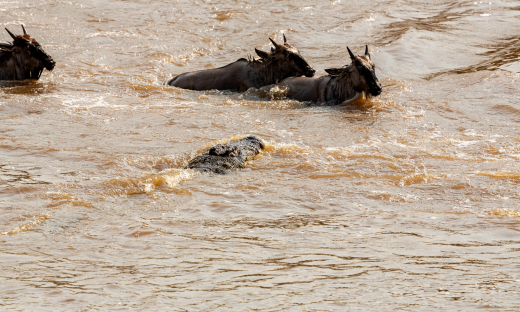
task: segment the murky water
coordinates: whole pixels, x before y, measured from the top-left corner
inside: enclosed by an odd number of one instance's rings
[[[298,1],[94,1],[0,0],[1,25],[19,34],[21,22],[57,62],[54,72],[45,71],[38,82],[0,82],[0,310],[79,310],[321,311],[520,310],[520,131],[520,39],[520,7],[517,1]],[[255,48],[269,50],[269,36],[281,42],[284,33],[321,76],[326,68],[349,64],[347,46],[360,55],[368,43],[384,91],[378,98],[335,107],[306,104],[283,99],[275,92],[252,90],[245,93],[187,91],[162,85],[171,77],[186,71],[222,66],[253,53]],[[202,175],[182,168],[191,157],[214,143],[256,134],[267,142],[269,147],[242,172],[224,176]],[[1,42],[11,40],[4,31]]]

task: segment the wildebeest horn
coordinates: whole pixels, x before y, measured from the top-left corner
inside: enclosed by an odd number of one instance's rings
[[[24,35],[27,34],[27,33],[23,25],[24,24],[21,25],[23,30]]]
[[[5,27],[6,30],[10,35],[13,39],[16,39],[16,36],[6,28]]]
[[[287,38],[286,40],[285,34],[283,34],[284,44],[288,43],[287,42]]]
[[[278,45],[273,39],[269,38],[269,39],[276,48],[278,48]]]
[[[354,60],[355,58],[355,56],[348,47],[347,45],[347,49],[349,53],[351,59]]]
[[[365,54],[365,55],[369,55],[368,49],[368,45],[366,45]]]

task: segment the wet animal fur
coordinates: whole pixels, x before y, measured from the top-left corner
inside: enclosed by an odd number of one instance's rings
[[[375,66],[371,61],[367,45],[364,56],[356,56],[347,48],[352,61],[350,65],[340,68],[332,68],[324,70],[330,75],[315,78],[295,77],[291,77],[281,82],[280,85],[288,89],[287,97],[295,100],[320,103],[327,102],[334,104],[339,104],[349,100],[357,99],[362,92],[369,96],[376,96],[381,93],[382,88],[375,74]]]
[[[7,31],[13,39],[12,44],[6,43],[0,43],[0,80],[8,80],[39,79],[44,68],[51,70],[55,67],[55,63],[51,56],[46,53],[35,39],[31,39],[30,35],[26,33],[25,29],[22,24],[24,35],[15,35],[6,28]]]
[[[250,136],[234,142],[230,142],[222,144],[218,144],[212,147],[205,153],[192,159],[186,167],[186,169],[194,169],[201,172],[206,173],[226,174],[245,167],[246,161],[252,160],[265,146],[262,140],[256,136]]]
[[[259,88],[263,86],[280,82],[288,77],[305,75],[311,77],[314,75],[315,71],[303,58],[297,49],[288,43],[284,34],[284,44],[277,44],[274,40],[270,39],[274,46],[270,52],[266,52],[256,49],[255,50],[260,59],[255,59],[251,57],[248,59],[242,58],[230,64],[219,68],[195,71],[181,74],[171,79],[167,84],[173,86],[180,88],[194,90],[228,90],[242,92],[247,90],[252,87]]]

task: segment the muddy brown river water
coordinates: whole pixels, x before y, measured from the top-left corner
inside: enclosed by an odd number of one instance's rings
[[[399,0],[377,1],[271,1],[137,1],[0,0],[0,42],[11,41],[3,26],[21,34],[21,23],[57,62],[54,72],[45,71],[37,82],[0,82],[0,311],[170,310],[175,311],[396,311],[445,310],[520,311],[520,38],[520,6],[518,1],[417,1]],[[283,33],[321,76],[326,68],[350,64],[346,46],[361,55],[367,43],[384,91],[380,96],[341,106],[316,105],[287,100],[277,88],[240,93],[184,90],[163,85],[168,79],[183,72],[223,66],[259,49],[270,50],[269,36],[281,42]],[[182,168],[191,157],[216,143],[252,134],[265,139],[268,148],[239,173],[222,176],[204,175]]]

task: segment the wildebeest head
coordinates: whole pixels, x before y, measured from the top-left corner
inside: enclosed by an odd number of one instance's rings
[[[274,46],[271,50],[271,52],[266,52],[256,49],[255,50],[258,56],[259,56],[266,61],[275,61],[283,67],[280,69],[287,73],[287,77],[292,76],[300,76],[304,75],[308,77],[312,77],[314,75],[315,71],[312,66],[310,66],[300,54],[297,48],[288,43],[284,34],[283,36],[284,40],[284,44],[277,44],[273,39],[269,38]]]
[[[24,68],[22,69],[27,73],[25,78],[39,79],[44,67],[45,68],[50,71],[55,67],[55,62],[52,57],[45,52],[41,46],[35,39],[31,39],[30,35],[26,31],[22,24],[23,35],[15,35],[6,28],[6,30],[13,39],[12,45],[7,44],[3,44],[2,47],[11,50],[13,54],[17,56],[22,63]]]
[[[380,94],[382,90],[382,88],[375,74],[375,65],[372,63],[370,55],[368,51],[368,46],[366,46],[365,53],[363,56],[355,56],[348,47],[347,47],[352,63],[352,65],[341,68],[333,68],[324,70],[332,76],[340,76],[349,72],[355,74],[350,76],[353,88],[359,92],[363,91],[371,95],[376,96]]]

